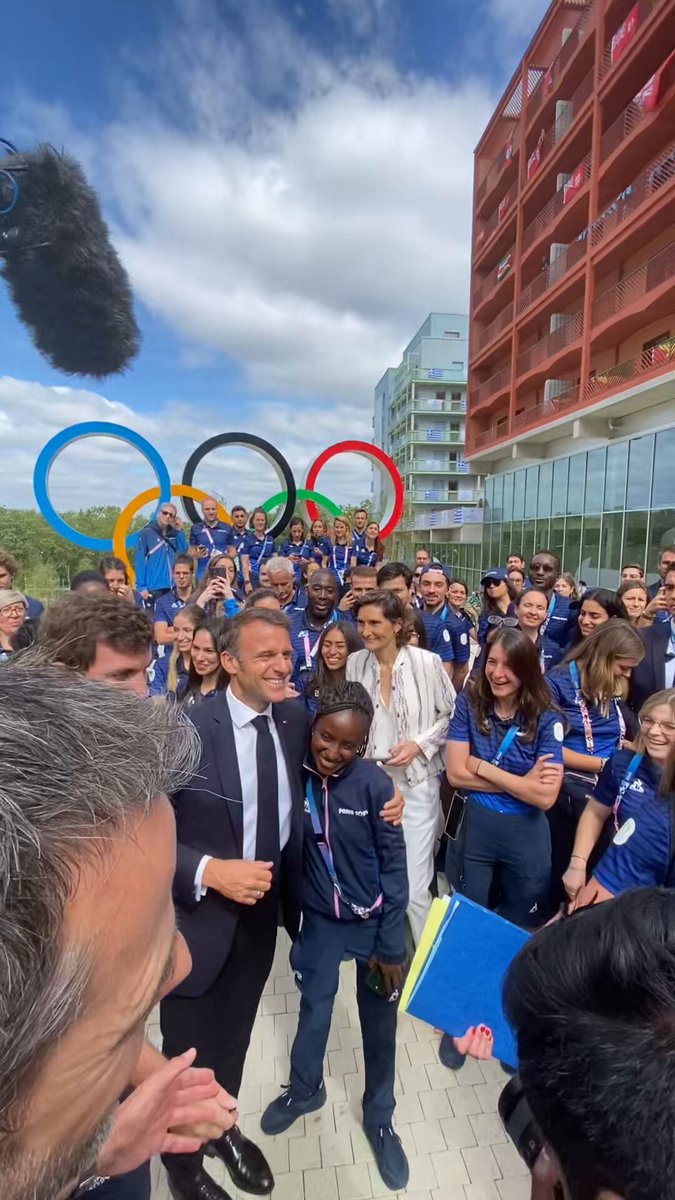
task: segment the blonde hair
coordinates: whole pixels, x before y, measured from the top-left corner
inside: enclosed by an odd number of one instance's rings
[[[175,693],[178,685],[178,665],[180,653],[177,645],[174,645],[170,659],[167,674],[167,693]],[[189,604],[182,609],[176,616],[187,617],[191,622],[193,632],[204,617],[204,614],[201,608],[195,604]]]
[[[346,527],[347,533],[348,538],[351,534],[351,522],[344,514],[340,513],[333,518],[333,531],[334,529],[335,521],[339,521],[343,523]]]
[[[623,618],[613,617],[596,629],[566,656],[565,663],[576,662],[579,672],[581,690],[586,699],[598,705],[603,715],[607,716],[612,700],[617,696],[624,699],[627,692],[627,681],[617,681],[613,670],[616,660],[624,658],[641,662],[645,653],[644,643],[637,632]]]

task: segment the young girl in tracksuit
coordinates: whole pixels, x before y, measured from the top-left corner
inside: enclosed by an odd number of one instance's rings
[[[304,881],[302,930],[291,951],[291,963],[301,995],[298,1027],[291,1054],[290,1086],[264,1113],[260,1125],[267,1134],[283,1133],[299,1116],[319,1109],[326,1101],[323,1066],[341,962],[355,958],[357,997],[363,1041],[366,1087],[363,1102],[364,1127],[383,1179],[393,1191],[406,1188],[409,1167],[400,1140],[393,1129],[397,1004],[402,986],[405,953],[404,922],[408,899],[405,845],[401,828],[385,823],[379,813],[395,791],[391,780],[374,762],[361,759],[374,712],[369,695],[359,683],[345,682],[322,694],[311,734],[311,753],[305,769]]]

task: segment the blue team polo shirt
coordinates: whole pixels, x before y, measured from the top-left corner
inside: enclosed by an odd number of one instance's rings
[[[670,800],[659,793],[660,771],[646,755],[621,799],[617,817],[620,828],[592,875],[614,896],[634,887],[662,886],[667,882],[672,858]],[[633,754],[631,750],[618,750],[607,762],[594,789],[593,798],[610,810],[615,804]]]
[[[302,551],[305,544],[303,540],[299,543],[286,539],[282,544],[280,548],[280,554],[285,558],[289,558],[292,556],[297,556],[302,557]],[[293,563],[296,587],[301,583],[302,567],[301,563]]]
[[[301,553],[302,557],[305,561],[314,560],[322,566],[324,557],[328,559],[330,564],[330,557],[332,549],[332,543],[330,538],[326,536],[316,539],[311,537],[306,540],[302,548]]]
[[[316,629],[308,625],[305,610],[301,610],[294,613],[289,614],[291,622],[290,637],[293,654],[293,666],[291,682],[297,686],[302,674],[313,675],[316,669],[318,652],[317,647],[321,634],[326,627],[340,619],[343,615],[334,610],[321,629]]]
[[[261,539],[253,531],[249,531],[237,546],[237,551],[240,556],[247,555],[250,560],[250,568],[251,582],[257,587],[259,580],[259,573],[261,564],[273,556],[275,552],[274,538],[269,534],[265,534]]]
[[[352,544],[340,545],[333,542],[328,558],[328,567],[336,577],[341,586],[344,582],[344,574],[346,570],[350,565],[354,550]]]
[[[154,605],[153,622],[165,621],[169,627],[173,626],[174,619],[177,613],[183,609],[188,602],[180,599],[172,587],[171,591],[158,598]]]
[[[492,629],[499,628],[489,624],[489,616],[492,615],[485,612],[481,612],[479,619],[477,634],[479,644],[482,646],[486,643],[487,638]],[[517,616],[517,611],[514,603],[510,603],[505,616],[512,618]]]
[[[454,662],[455,658],[452,637],[445,624],[434,615],[423,609],[418,611],[424,625],[427,638],[427,649],[440,657],[442,662]]]
[[[206,548],[209,557],[196,559],[196,579],[201,579],[207,570],[209,558],[226,553],[233,540],[233,530],[231,525],[219,520],[213,527],[202,521],[192,525],[189,538],[189,546]]]
[[[553,669],[546,677],[555,702],[563,711],[567,725],[564,743],[567,749],[582,754],[591,754],[608,759],[618,747],[622,734],[617,704],[611,701],[605,717],[597,705],[590,701],[586,701],[593,739],[593,750],[589,751],[586,744],[582,714],[577,699],[577,691],[570,672],[570,664],[563,664]]]
[[[570,603],[569,599],[554,592],[549,603],[549,610],[542,629],[542,635],[548,637],[552,642],[561,647],[566,647],[575,632],[579,606],[577,601]]]
[[[463,623],[456,615],[447,603],[436,613],[430,613],[423,607],[419,610],[426,627],[428,617],[430,616],[441,624],[443,639],[446,643],[450,642],[452,649],[451,655],[445,658],[441,655],[444,661],[455,661],[460,664],[468,663],[470,656],[470,636]]]
[[[536,737],[532,742],[526,742],[520,733],[511,743],[498,765],[502,769],[518,776],[526,775],[541,755],[551,753],[553,763],[562,764],[562,754],[564,731],[561,715],[548,708],[540,715]],[[477,728],[475,711],[465,690],[458,695],[454,713],[449,725],[448,741],[469,744],[470,753],[490,763],[495,758],[507,732],[513,723],[491,716],[489,733],[485,734]],[[462,789],[476,804],[496,812],[538,815],[540,810],[507,793],[493,792],[472,792],[467,789]]]

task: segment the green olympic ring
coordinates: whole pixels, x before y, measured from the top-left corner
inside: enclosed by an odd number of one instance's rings
[[[341,517],[341,508],[328,498],[322,494],[310,489],[302,488],[297,488],[297,499],[300,501],[313,501],[328,512],[333,517]],[[277,493],[259,506],[268,514],[275,508],[286,501],[288,493],[284,490]]]

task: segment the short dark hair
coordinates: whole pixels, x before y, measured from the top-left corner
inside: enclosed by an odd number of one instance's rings
[[[560,1163],[572,1200],[595,1200],[604,1191],[641,1200],[674,1200],[675,1180],[672,1170],[672,1129],[675,1116],[675,905],[672,890],[642,887],[574,914],[537,932],[520,951],[508,970],[504,991],[505,1012],[517,1038],[520,1080],[533,1115]]]
[[[552,558],[557,564],[559,572],[561,568],[561,559],[556,553],[549,549],[543,549],[536,550],[533,554],[530,561],[531,561],[536,557],[540,555],[545,555]]]
[[[229,653],[235,658],[239,651],[241,631],[255,623],[259,622],[289,631],[290,627],[289,619],[282,611],[260,608],[252,608],[243,610],[224,625],[218,646],[219,653]]]
[[[658,561],[660,562],[665,553],[670,553],[675,554],[675,545],[671,544],[672,545],[667,545],[661,548],[659,551]]]
[[[151,646],[153,635],[152,620],[147,612],[127,604],[121,605],[118,597],[110,594],[98,596],[71,593],[58,599],[48,607],[40,622],[39,631],[39,642],[46,650],[52,662],[57,662],[84,674],[95,661],[98,644],[110,645],[117,650],[139,652]]]
[[[247,509],[242,504],[237,504],[232,507],[231,511],[231,515],[234,515],[235,512],[242,512],[246,513]]]
[[[0,567],[4,567],[13,580],[19,572],[19,564],[12,554],[0,548]]]
[[[369,729],[373,719],[374,712],[372,700],[364,686],[358,682],[346,680],[340,683],[325,687],[319,692],[318,707],[315,719],[341,711],[357,711],[362,715]]]
[[[107,589],[107,582],[104,576],[100,570],[83,570],[75,575],[71,581],[70,588],[71,592],[77,592],[78,588],[88,583],[100,583],[103,587]]]
[[[354,566],[351,571],[351,579],[362,578],[377,577],[378,573],[377,567],[363,564]]]
[[[362,513],[368,517],[369,515],[368,511],[366,508],[360,507],[355,510],[354,516],[359,515],[357,514]]]
[[[635,562],[626,563],[621,566],[621,573],[625,570],[630,569],[639,570],[643,576],[644,574],[644,567],[642,564]]]
[[[405,613],[403,633],[403,639],[406,644],[410,643],[412,636],[416,634],[418,648],[428,650],[428,641],[426,628],[420,610],[415,608],[411,608]]]
[[[399,647],[406,644],[406,637],[405,622],[406,614],[399,599],[392,591],[384,590],[377,590],[355,601],[352,611],[357,618],[361,610],[366,606],[373,605],[379,608],[384,618],[392,623],[400,621],[401,627],[396,637],[396,642]]]
[[[98,571],[105,576],[105,571],[115,570],[119,570],[123,571],[126,579],[128,578],[128,570],[126,565],[123,560],[113,555],[107,555],[102,557],[98,565]]]
[[[413,574],[409,567],[405,564],[401,562],[388,562],[377,571],[377,584],[379,589],[385,583],[401,577],[403,578],[407,587],[410,588],[412,584]]]
[[[191,572],[194,571],[194,558],[186,554],[178,554],[174,560],[173,569],[177,566],[181,565],[184,566],[188,566]]]
[[[245,602],[245,609],[255,608],[260,605],[263,600],[272,599],[279,603],[277,596],[273,589],[269,587],[259,587],[252,592],[247,598]]]

